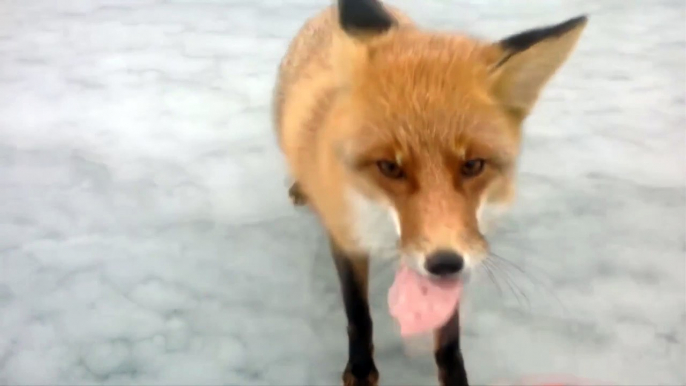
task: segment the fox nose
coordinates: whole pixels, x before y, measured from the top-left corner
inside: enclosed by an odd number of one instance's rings
[[[447,250],[440,250],[435,252],[434,252],[427,257],[425,264],[425,269],[430,273],[437,276],[442,277],[453,275],[458,273],[464,268],[464,260],[462,256],[455,252]]]

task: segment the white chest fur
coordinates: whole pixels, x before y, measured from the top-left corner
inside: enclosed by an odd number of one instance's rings
[[[356,191],[350,190],[347,195],[350,211],[348,220],[358,246],[375,257],[392,257],[397,256],[401,230],[398,216],[396,211],[391,205],[373,200],[363,195]]]

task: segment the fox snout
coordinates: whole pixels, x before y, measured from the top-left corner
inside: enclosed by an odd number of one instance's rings
[[[465,264],[463,256],[457,252],[452,250],[439,250],[427,256],[424,265],[424,267],[429,274],[439,277],[449,277],[460,273],[463,269]]]
[[[454,212],[440,216],[433,216],[426,218],[426,222],[418,229],[408,224],[406,228],[407,232],[402,232],[401,248],[406,260],[411,260],[410,264],[420,273],[438,278],[447,278],[467,275],[470,269],[478,264],[486,256],[488,249],[487,242],[479,230],[476,218],[472,219],[464,213]]]
[[[439,278],[446,278],[460,276],[466,276],[472,268],[479,264],[486,256],[488,248],[487,243],[483,237],[479,234],[475,235],[462,234],[457,236],[463,242],[455,243],[441,243],[440,246],[429,246],[422,248],[422,252],[409,254],[415,258],[414,266],[421,273]]]

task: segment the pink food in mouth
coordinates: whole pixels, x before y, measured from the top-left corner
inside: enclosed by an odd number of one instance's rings
[[[400,326],[400,332],[403,337],[424,333],[437,329],[445,325],[454,313],[459,304],[463,284],[458,280],[448,280],[436,281],[424,276],[402,264],[396,274],[394,282],[389,291],[388,299],[390,312]]]

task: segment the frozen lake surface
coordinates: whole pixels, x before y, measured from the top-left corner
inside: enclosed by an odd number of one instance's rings
[[[347,352],[345,325],[334,269],[320,227],[308,212],[290,207],[283,164],[271,132],[269,107],[276,66],[288,42],[304,20],[329,2],[322,0],[11,0],[2,2],[0,22],[0,385],[134,384],[337,385]],[[684,384],[686,356],[686,105],[686,3],[681,0],[516,0],[395,0],[389,2],[406,10],[425,26],[465,30],[492,39],[589,12],[590,22],[575,53],[548,88],[527,124],[518,205],[492,239],[494,250],[524,269],[500,272],[500,289],[486,279],[473,283],[465,317],[464,351],[473,384],[537,373],[571,374],[621,385]],[[432,356],[407,357],[386,311],[386,293],[391,277],[390,266],[377,264],[371,290],[375,317],[377,361],[384,385],[436,385]]]

